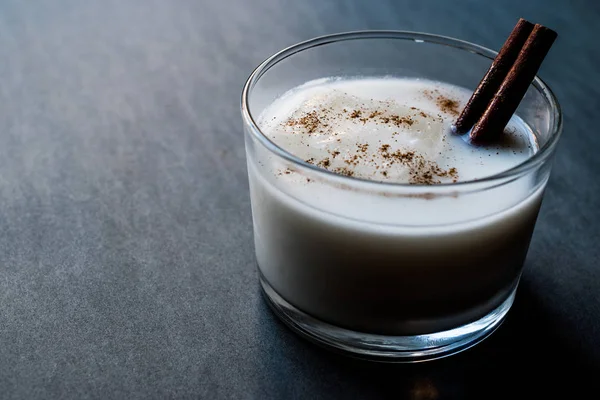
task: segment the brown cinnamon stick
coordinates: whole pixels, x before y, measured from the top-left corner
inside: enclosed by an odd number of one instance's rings
[[[518,56],[520,51],[535,26],[524,19],[520,18],[502,47],[458,118],[454,126],[456,133],[461,134],[467,133],[481,117],[489,103],[507,75]]]
[[[528,89],[545,57],[557,36],[556,32],[541,25],[536,24],[508,73],[483,114],[470,132],[470,140],[475,143],[487,141],[498,137],[503,131]]]

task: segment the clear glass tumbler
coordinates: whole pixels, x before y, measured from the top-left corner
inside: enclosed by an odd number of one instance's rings
[[[520,165],[498,174],[474,181],[429,186],[374,182],[334,174],[303,161],[270,141],[261,131],[258,116],[276,99],[291,89],[314,79],[334,77],[412,77],[444,82],[473,90],[489,66],[496,52],[477,45],[446,37],[412,32],[371,31],[339,34],[314,39],[288,48],[267,59],[249,77],[242,92],[242,108],[257,260],[263,292],[275,313],[293,330],[323,346],[359,357],[387,361],[423,361],[453,354],[480,342],[499,326],[512,305],[562,127],[561,111],[549,87],[536,77],[517,111],[517,115],[527,124],[540,150]],[[280,173],[288,168],[303,176],[312,186],[292,182]],[[374,195],[388,211],[383,219],[381,210],[371,211]],[[441,217],[433,223],[426,216],[433,212]],[[315,195],[315,187],[319,188],[327,196]]]

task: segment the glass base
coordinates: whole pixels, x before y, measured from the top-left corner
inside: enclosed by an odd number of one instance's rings
[[[349,330],[332,325],[317,319],[300,310],[282,298],[270,285],[260,273],[260,280],[263,293],[268,303],[278,317],[289,327],[294,331],[312,342],[333,351],[354,357],[373,361],[392,362],[417,362],[437,359],[458,353],[471,347],[480,342],[492,333],[500,326],[513,303],[516,291],[516,285],[504,302],[485,316],[471,323],[449,330],[436,333],[410,336],[393,336],[373,334]]]

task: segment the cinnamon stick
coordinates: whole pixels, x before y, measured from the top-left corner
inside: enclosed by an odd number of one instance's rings
[[[481,117],[489,103],[507,75],[518,56],[520,51],[533,29],[535,25],[524,19],[520,18],[476,89],[458,118],[454,126],[456,133],[461,134],[467,133]]]
[[[556,32],[537,23],[520,51],[515,62],[489,104],[482,116],[472,129],[470,135],[470,140],[476,143],[490,140],[496,138],[501,134],[526,93],[544,59],[557,36]]]

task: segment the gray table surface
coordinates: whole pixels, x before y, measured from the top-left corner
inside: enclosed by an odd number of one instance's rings
[[[70,0],[36,1],[0,0],[0,398],[370,398],[389,395],[395,398],[489,398],[526,392],[537,397],[564,389],[573,394],[597,388],[600,365],[600,210],[600,157],[600,55],[598,43],[600,7],[596,1],[486,1],[234,0],[212,1],[172,0]],[[260,296],[255,266],[239,99],[242,83],[258,63],[281,48],[322,34],[361,29],[395,29],[425,31],[457,37],[498,49],[519,15],[554,28],[561,35],[541,69],[541,76],[552,86],[564,108],[565,130],[527,261],[517,300],[505,324],[480,346],[449,359],[418,365],[384,365],[361,362],[330,354],[296,337],[274,318]]]

